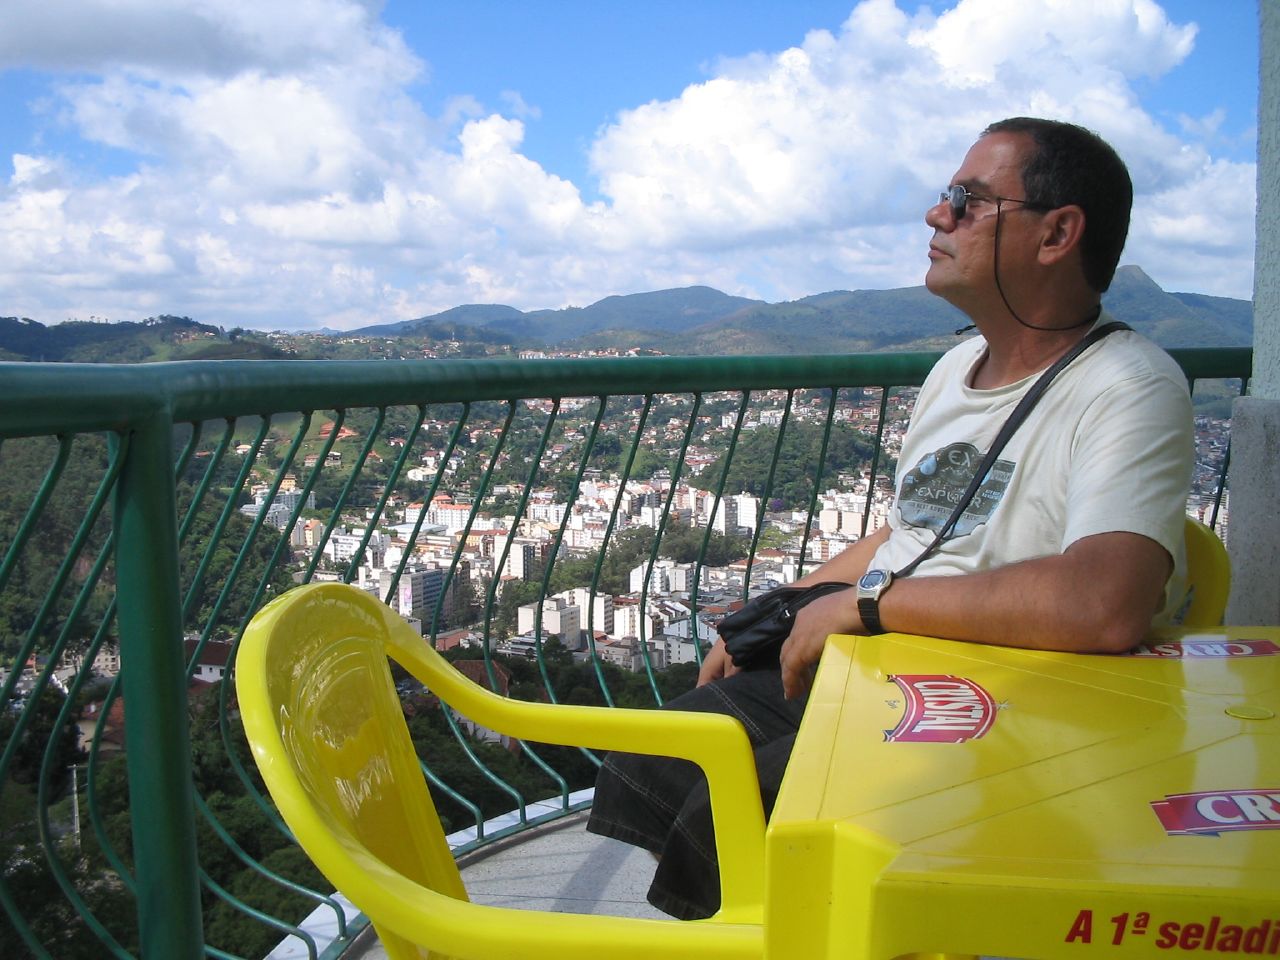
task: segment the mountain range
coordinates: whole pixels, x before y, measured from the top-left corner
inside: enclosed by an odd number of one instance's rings
[[[734,297],[705,286],[609,297],[587,307],[524,312],[505,305],[468,305],[409,321],[365,327],[352,334],[398,337],[467,330],[501,335],[517,346],[571,348],[639,347],[697,355],[756,353],[819,353],[931,347],[955,341],[953,331],[969,323],[961,312],[920,286],[887,290],[833,291],[779,304]],[[1102,302],[1108,310],[1165,347],[1250,345],[1252,341],[1252,302],[1243,300],[1164,291],[1138,266],[1122,266]],[[680,336],[673,351],[672,334]]]
[[[464,305],[413,320],[369,326],[348,332],[304,331],[271,334],[238,328],[228,331],[184,317],[160,316],[137,322],[110,323],[70,321],[49,326],[27,319],[0,316],[0,359],[99,362],[130,362],[177,359],[394,356],[386,345],[399,341],[416,346],[443,343],[468,345],[459,355],[493,355],[518,350],[550,349],[561,352],[632,348],[690,355],[743,354],[797,354],[943,348],[955,342],[954,331],[969,322],[958,310],[930,294],[923,286],[885,290],[833,291],[777,304],[734,296],[703,286],[608,297],[585,307],[529,311],[493,304]],[[1247,346],[1252,343],[1252,302],[1244,300],[1164,291],[1138,266],[1122,266],[1102,302],[1110,312],[1165,347]]]

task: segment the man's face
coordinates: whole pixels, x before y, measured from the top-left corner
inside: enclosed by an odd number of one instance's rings
[[[925,222],[935,230],[928,251],[930,265],[924,282],[929,290],[963,309],[980,306],[986,298],[995,295],[994,266],[997,197],[1019,200],[1026,198],[1021,175],[1024,153],[1033,147],[1030,138],[1023,134],[993,133],[978,140],[970,149],[950,184],[963,186],[970,194],[964,216],[957,221],[948,202],[942,201],[926,211]],[[1031,231],[1039,220],[1035,213],[1007,200],[1001,204],[1000,269],[1002,283],[1007,283],[1023,266]]]

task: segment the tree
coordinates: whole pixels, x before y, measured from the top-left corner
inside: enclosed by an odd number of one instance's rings
[[[778,500],[780,508],[796,510],[807,508],[813,495],[816,473],[822,448],[822,425],[805,422],[792,422],[788,426],[774,467],[776,435],[769,431],[754,431],[743,435],[734,451],[725,488],[726,493],[744,492],[759,497],[769,496]],[[874,449],[874,440],[849,425],[838,423],[832,425],[824,465],[823,478],[832,477],[839,473],[860,471],[868,465]],[[713,490],[723,472],[728,451],[724,451],[712,466],[702,472],[694,483],[702,489]],[[773,485],[765,489],[772,471]]]
[[[8,744],[16,730],[20,716],[26,715],[27,721],[8,769],[8,775],[15,783],[34,785],[39,781],[47,745],[52,741],[54,745],[54,753],[49,766],[48,789],[52,800],[58,798],[66,789],[70,779],[69,768],[83,759],[84,755],[78,746],[79,732],[73,723],[67,722],[58,729],[58,717],[65,700],[56,689],[48,686],[37,700],[27,702],[21,714],[6,709],[0,715],[0,744]]]
[[[699,561],[708,566],[724,566],[746,558],[750,547],[749,538],[726,535],[712,530],[708,538],[706,529],[674,523],[668,525],[663,537],[660,550],[661,555],[680,563],[691,563]],[[704,539],[706,537],[706,549],[703,553]]]

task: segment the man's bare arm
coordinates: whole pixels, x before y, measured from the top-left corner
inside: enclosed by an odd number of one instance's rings
[[[989,571],[961,576],[914,577],[896,580],[878,604],[885,630],[1016,647],[1095,653],[1116,653],[1129,649],[1143,638],[1159,605],[1173,562],[1160,544],[1141,535],[1118,532],[1087,537],[1071,545],[1062,555],[1028,560]],[[789,697],[807,690],[811,665],[817,662],[829,633],[864,633],[853,595],[844,591],[820,599],[802,609],[782,652],[783,681]]]

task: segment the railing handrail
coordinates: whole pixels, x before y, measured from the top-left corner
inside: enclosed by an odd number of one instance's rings
[[[580,396],[677,390],[682,383],[696,384],[699,391],[802,388],[824,383],[842,386],[912,385],[920,383],[941,352],[878,353],[874,354],[597,358],[530,360],[496,359],[341,361],[183,361],[148,364],[105,364],[0,362],[0,437],[114,429],[154,413],[158,406],[169,406],[175,422],[261,415],[279,410],[333,409],[336,390],[341,392],[338,406],[370,406],[508,399],[523,396]],[[1246,347],[1178,348],[1168,351],[1191,379],[1233,377],[1250,366],[1252,350]],[[96,398],[92,407],[81,402],[84,395]]]
[[[174,422],[260,415],[283,410],[332,409],[336,406],[368,407],[551,396],[570,397],[683,391],[715,392],[725,390],[811,388],[823,385],[868,386],[918,384],[939,356],[936,352],[795,356],[569,358],[540,360],[499,359],[339,361],[184,361],[136,365],[0,362],[0,437],[111,429],[156,412],[157,405],[169,406]],[[96,398],[91,408],[82,403],[85,395]]]

